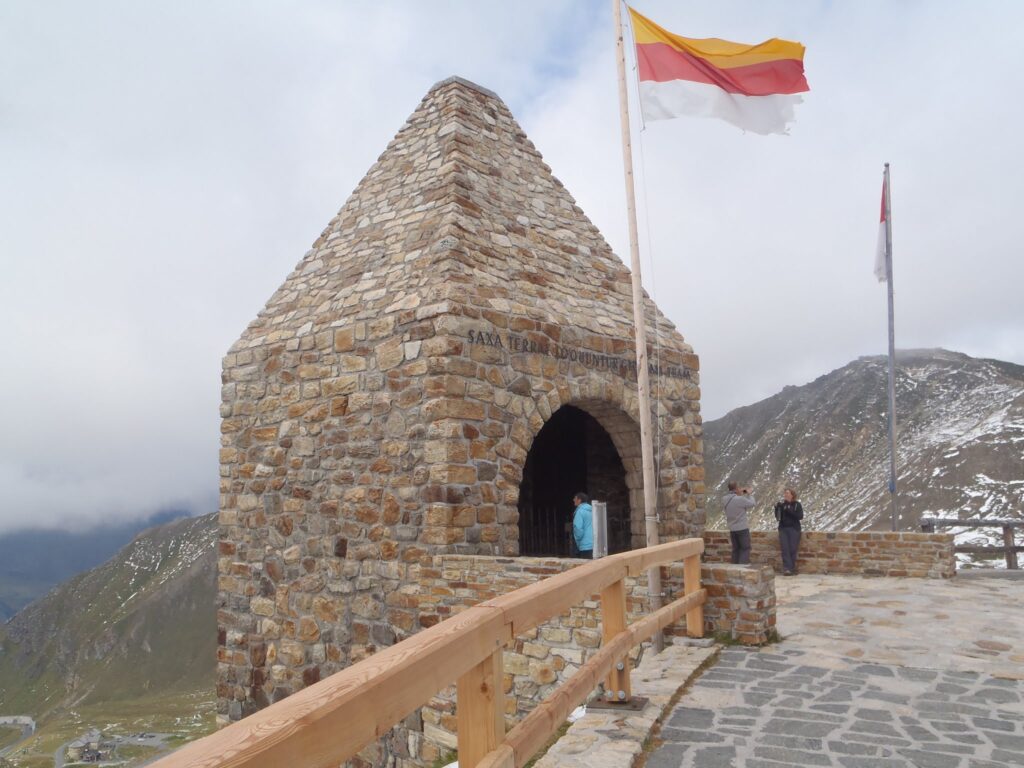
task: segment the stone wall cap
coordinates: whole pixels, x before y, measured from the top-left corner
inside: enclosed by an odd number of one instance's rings
[[[428,93],[432,92],[453,83],[472,89],[488,97],[501,102],[502,100],[495,92],[480,85],[464,78],[454,75],[436,82],[429,90]]]

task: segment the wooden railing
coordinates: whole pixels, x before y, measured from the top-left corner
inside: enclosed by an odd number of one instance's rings
[[[211,735],[190,744],[151,765],[155,768],[327,768],[349,759],[453,682],[456,686],[459,766],[463,768],[520,768],[548,741],[569,715],[602,681],[615,700],[628,701],[630,694],[629,649],[685,616],[688,635],[702,637],[705,592],[700,585],[700,557],[704,547],[702,539],[688,539],[602,558],[470,608]],[[598,593],[601,597],[603,646],[549,697],[505,735],[502,651],[513,639]],[[632,624],[627,624],[625,578],[680,559],[684,561],[684,596]]]
[[[1003,536],[1003,546],[955,546],[954,551],[958,553],[985,555],[1004,554],[1008,569],[1019,569],[1017,554],[1024,552],[1024,546],[1015,545],[1014,538],[1014,529],[1024,527],[1024,520],[970,520],[930,518],[921,519],[922,532],[934,533],[937,527],[988,528],[1002,528]]]

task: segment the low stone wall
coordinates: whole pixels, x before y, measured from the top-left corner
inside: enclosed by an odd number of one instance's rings
[[[934,534],[903,532],[837,532],[803,531],[797,566],[802,573],[849,575],[908,577],[949,578],[955,574],[954,540],[952,534]],[[751,563],[771,566],[777,572],[783,571],[777,531],[752,531]],[[705,531],[705,563],[729,563],[731,550],[728,531]]]
[[[776,626],[776,601],[773,570],[767,566],[754,567],[728,564],[705,564],[702,568],[702,583],[708,594],[704,609],[705,631],[713,633],[726,633],[734,640],[747,645],[763,645],[774,637]]]
[[[601,617],[599,596],[594,596],[538,627],[517,637],[504,654],[506,709],[506,724],[510,728],[571,675],[601,646]],[[418,569],[417,582],[404,588],[409,599],[419,599],[419,626],[429,627],[464,609],[582,564],[581,560],[549,558],[516,558],[452,555],[440,555],[425,559]],[[742,643],[764,644],[775,625],[774,573],[768,568],[758,569],[719,565],[702,567],[702,583],[708,591],[708,603],[705,607],[705,633],[728,632]],[[412,759],[427,765],[456,746],[456,722],[453,689],[447,689],[420,710],[421,723],[412,724],[405,739]],[[632,621],[648,612],[647,577],[627,578],[627,611]],[[681,562],[663,569],[663,589],[670,600],[683,596],[683,567]],[[685,636],[685,622],[666,628],[669,636]],[[642,651],[636,647],[630,655],[635,664]]]

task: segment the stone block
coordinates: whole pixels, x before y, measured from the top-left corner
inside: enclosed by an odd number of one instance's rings
[[[562,644],[569,643],[572,638],[572,633],[567,629],[560,627],[542,627],[540,630],[540,636],[542,640],[548,643],[557,643]]]
[[[601,637],[599,631],[580,628],[573,631],[573,636],[576,643],[583,648],[596,648],[600,647]]]
[[[522,652],[525,656],[537,659],[546,659],[550,654],[550,648],[544,644],[527,642],[523,644]]]
[[[549,663],[532,662],[530,666],[530,676],[533,681],[539,685],[546,685],[554,682],[557,678],[557,674],[553,665]]]
[[[387,371],[401,364],[405,359],[405,345],[401,338],[393,338],[379,345],[375,348],[375,352],[377,360],[377,368],[382,371]]]

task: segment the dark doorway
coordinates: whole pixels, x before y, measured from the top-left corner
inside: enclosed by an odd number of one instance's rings
[[[587,412],[571,406],[562,406],[548,421],[537,435],[527,455],[518,501],[520,551],[521,555],[570,557],[575,555],[571,532],[574,493],[583,490],[593,498],[608,504],[609,554],[630,549],[630,510],[625,468],[607,431]]]

